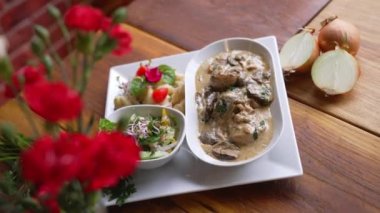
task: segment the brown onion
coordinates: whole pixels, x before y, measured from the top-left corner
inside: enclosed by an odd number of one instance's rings
[[[280,52],[280,59],[282,67],[284,74],[295,72],[308,72],[316,58],[319,56],[319,50],[318,43],[313,35],[314,29],[303,29],[301,32],[291,37],[283,46]]]
[[[326,52],[317,58],[312,67],[311,75],[314,84],[320,89],[329,95],[334,95],[343,94],[348,92],[352,90],[358,79],[360,74],[359,64],[353,56],[343,49],[337,48],[337,49]]]
[[[332,17],[328,18],[321,23],[322,27],[319,34],[318,38],[319,46],[323,52],[329,51],[330,50],[334,50],[336,46],[338,46],[355,56],[358,51],[360,43],[360,34],[358,29],[352,24],[348,22],[342,20],[335,16]]]

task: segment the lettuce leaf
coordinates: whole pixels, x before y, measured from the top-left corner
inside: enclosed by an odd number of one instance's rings
[[[163,75],[162,78],[162,80],[163,82],[168,84],[173,85],[175,84],[176,75],[175,73],[175,69],[167,65],[162,65],[158,66],[158,68]]]
[[[108,120],[108,119],[103,118],[99,120],[99,130],[102,131],[112,131],[117,129],[117,124]]]
[[[132,95],[136,97],[143,96],[147,89],[147,84],[144,78],[140,77],[136,77],[131,81],[129,90]]]

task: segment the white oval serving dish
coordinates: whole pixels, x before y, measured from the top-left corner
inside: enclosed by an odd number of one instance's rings
[[[211,43],[200,50],[189,62],[186,69],[185,76],[186,112],[186,126],[185,124],[187,142],[190,149],[199,159],[207,163],[217,166],[224,166],[226,167],[237,166],[249,163],[258,159],[267,153],[275,146],[282,134],[283,128],[283,110],[277,94],[279,94],[279,79],[276,75],[276,73],[282,73],[274,70],[276,67],[274,64],[272,53],[267,48],[251,39],[247,38],[227,38]],[[196,89],[196,74],[201,64],[208,59],[224,51],[231,51],[233,50],[243,50],[252,52],[262,56],[269,66],[272,74],[271,85],[273,89],[274,99],[270,107],[270,110],[272,114],[273,128],[273,136],[271,141],[267,147],[260,153],[248,159],[240,161],[223,161],[212,157],[206,153],[202,147],[199,138],[197,106],[195,101]]]
[[[112,113],[106,117],[109,121],[116,122],[124,117],[129,117],[135,114],[141,116],[150,116],[148,115],[157,116],[161,116],[162,109],[166,109],[169,116],[175,120],[177,126],[177,130],[176,135],[177,144],[173,151],[168,155],[160,158],[147,160],[140,160],[138,168],[141,169],[152,169],[160,167],[169,162],[173,158],[180,148],[184,140],[185,134],[185,129],[184,131],[185,123],[185,118],[183,114],[179,111],[175,109],[167,107],[156,105],[131,105],[133,106],[128,106],[120,108]]]

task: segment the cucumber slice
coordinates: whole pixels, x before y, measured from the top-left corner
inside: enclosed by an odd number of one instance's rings
[[[141,160],[147,160],[160,158],[165,156],[169,154],[169,153],[162,151],[157,151],[153,152],[147,151],[142,151],[141,150],[140,155]]]

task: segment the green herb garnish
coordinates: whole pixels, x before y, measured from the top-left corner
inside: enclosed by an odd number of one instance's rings
[[[116,129],[117,125],[117,124],[108,120],[108,119],[103,118],[99,120],[99,130],[102,131],[112,131]]]
[[[158,66],[158,68],[163,75],[162,77],[162,81],[165,83],[172,85],[176,84],[175,83],[176,76],[175,71],[173,68],[167,65],[162,65]]]
[[[117,185],[104,189],[103,190],[103,194],[109,197],[108,200],[111,201],[115,199],[116,199],[116,204],[119,206],[121,206],[130,195],[136,191],[135,185],[133,184],[133,180],[131,176],[127,177],[129,178],[124,178],[120,180],[119,181]]]
[[[131,81],[130,86],[130,92],[133,96],[138,97],[144,95],[147,89],[147,84],[144,78],[142,77],[136,77]]]
[[[223,114],[224,113],[227,111],[227,103],[223,100],[219,100],[221,101],[218,101],[215,107],[215,110],[218,112]]]
[[[256,140],[258,139],[258,132],[256,129],[253,133],[253,139]]]

